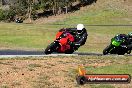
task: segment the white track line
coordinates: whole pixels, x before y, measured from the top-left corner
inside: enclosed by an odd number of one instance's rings
[[[78,54],[50,54],[48,55],[0,55],[0,58],[9,58],[22,57],[49,57],[52,56],[50,57],[54,56],[52,57],[61,56],[78,56]]]

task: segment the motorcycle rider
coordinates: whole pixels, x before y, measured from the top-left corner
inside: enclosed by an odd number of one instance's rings
[[[124,34],[119,34],[114,37],[117,38],[115,37],[120,38],[122,40],[123,40],[121,44],[122,49],[123,48],[127,48],[127,44],[128,46],[130,42],[128,35]],[[117,37],[117,36],[118,36],[119,37]]]
[[[127,50],[132,50],[132,39],[131,41],[132,37],[132,33],[128,33],[130,34],[119,34],[115,36],[119,36],[119,38],[120,38],[124,41],[121,43],[121,47]]]
[[[132,32],[131,32],[127,34],[129,39],[129,42],[128,49],[132,50]]]
[[[74,50],[77,50],[80,46],[84,45],[87,39],[88,34],[86,29],[85,28],[83,24],[78,24],[76,28],[65,28],[58,30],[61,32],[62,31],[67,32],[73,35],[75,39],[75,41],[73,42],[69,42],[72,49],[70,50],[74,52]],[[67,52],[69,52],[68,50]]]
[[[128,36],[131,43],[132,43],[132,32],[128,33]]]

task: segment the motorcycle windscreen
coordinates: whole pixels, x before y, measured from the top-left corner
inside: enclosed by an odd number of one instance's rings
[[[64,32],[57,32],[56,37],[57,40],[63,33]]]

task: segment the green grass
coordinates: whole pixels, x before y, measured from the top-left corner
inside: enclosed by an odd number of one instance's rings
[[[92,74],[90,73],[95,74],[128,74],[132,75],[132,66],[131,62],[132,64],[131,56],[120,56],[116,55],[118,56],[79,56],[75,58],[78,60],[80,60],[79,65],[83,64],[87,72],[87,74]],[[73,72],[69,72],[74,74],[78,71],[74,69],[70,71],[72,71]],[[100,65],[103,64],[102,66]]]
[[[6,23],[0,23],[0,48],[5,49],[3,48],[14,49],[36,49],[41,50],[47,46],[49,44],[55,39],[55,35],[57,31],[61,28],[66,27],[75,27],[76,24],[81,23],[85,24],[86,25],[91,25],[95,24],[102,25],[109,24],[107,25],[116,24],[131,24],[132,22],[132,16],[130,12],[130,11],[125,10],[126,6],[124,4],[123,7],[114,0],[113,1],[109,0],[107,3],[105,0],[104,1],[100,1],[101,5],[100,7],[99,3],[94,6],[90,6],[86,9],[83,11],[77,11],[76,10],[75,15],[70,15],[72,14],[67,15],[66,19],[52,23],[48,24],[26,24]],[[121,33],[127,33],[132,31],[132,27],[128,26],[108,26],[86,26],[86,30],[87,29],[89,34],[88,39],[85,45],[80,48],[79,47],[79,51],[84,52],[102,52],[103,49],[110,43],[110,39],[115,35]],[[55,24],[65,24],[63,25],[53,25]]]
[[[132,74],[132,64],[121,64],[123,65],[119,64],[121,65],[114,64],[116,65],[113,64],[109,66],[97,67],[98,68],[88,67],[85,69],[88,70],[90,69],[90,71],[96,74],[128,74],[128,72],[131,76]]]
[[[1,48],[18,49],[37,49],[41,50],[43,48],[47,48],[45,47],[55,39],[55,35],[59,29],[67,25],[40,25],[26,24],[4,23],[0,23],[0,25],[4,25],[2,26],[0,26],[0,46]],[[86,27],[88,30],[88,35],[89,33],[88,39],[85,45],[80,48],[79,51],[84,52],[102,52],[103,48],[105,48],[109,43],[111,38],[115,36],[114,35],[121,33],[126,33],[131,32],[131,27],[95,27],[97,26],[92,27],[86,26]]]
[[[89,11],[89,10],[83,13],[84,12],[80,13],[76,13],[81,15],[75,16],[70,16],[66,18],[68,19],[64,19],[66,20],[59,22],[54,23],[56,24],[60,24],[64,23],[68,25],[71,24],[76,24],[80,23],[87,24],[129,24],[129,21],[128,21],[122,18],[126,17],[124,16],[127,15],[125,12],[114,10],[107,10],[103,9],[105,10],[100,9],[102,10],[99,10],[95,11],[97,10],[93,11],[94,10]]]
[[[54,28],[50,28],[47,24],[47,26],[43,25],[39,25],[27,24],[19,24],[9,23],[11,24],[7,23],[0,23],[0,43],[1,47],[7,47],[12,48],[10,47],[14,48],[16,47],[35,48],[41,48],[47,45],[47,42],[49,42],[53,41],[55,34],[58,31],[54,29],[58,29],[55,25]]]
[[[75,16],[71,15],[67,16],[67,18],[65,20],[56,22],[53,24],[61,24],[63,23],[68,25],[71,24],[76,24],[80,23],[87,24],[105,24],[103,25],[108,24],[130,24],[132,23],[131,19],[132,17],[130,12],[126,10],[128,9],[127,6],[127,5],[122,4],[118,4],[118,1],[114,0],[110,0],[112,1],[108,0],[108,1],[102,0],[102,3],[100,0],[100,3],[96,4],[94,5],[96,6],[90,6],[84,9],[84,11],[79,11],[75,12],[76,15]],[[101,7],[100,5],[101,3]]]
[[[114,86],[106,84],[101,84],[103,85],[91,85],[91,88],[116,88]]]

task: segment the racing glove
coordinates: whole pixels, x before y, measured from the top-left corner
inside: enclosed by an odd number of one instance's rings
[[[80,46],[80,44],[78,43],[69,41],[71,42],[68,43],[72,46]]]
[[[129,48],[125,45],[121,45],[121,47],[126,49]]]

